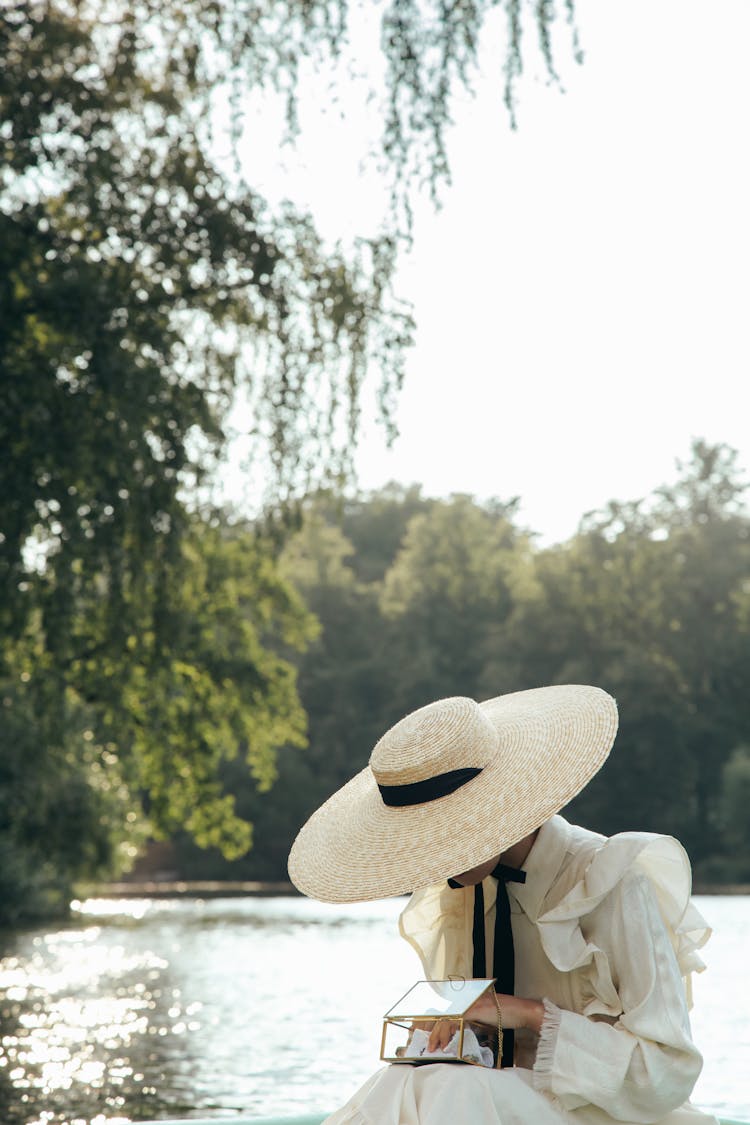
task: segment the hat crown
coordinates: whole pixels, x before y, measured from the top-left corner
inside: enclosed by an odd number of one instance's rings
[[[391,786],[411,784],[464,768],[484,768],[496,752],[499,740],[497,729],[475,701],[467,697],[449,697],[427,705],[411,713],[390,728],[377,743],[370,757],[370,768],[378,785]]]

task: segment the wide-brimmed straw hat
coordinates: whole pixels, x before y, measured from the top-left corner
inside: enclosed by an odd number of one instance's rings
[[[300,830],[289,855],[289,876],[297,888],[310,897],[333,903],[356,902],[393,896],[420,889],[483,864],[523,838],[569,802],[601,767],[614,741],[618,720],[615,700],[602,689],[585,685],[558,685],[506,694],[480,703],[465,697],[444,698],[411,713],[394,725],[376,744],[367,766],[323,804]]]

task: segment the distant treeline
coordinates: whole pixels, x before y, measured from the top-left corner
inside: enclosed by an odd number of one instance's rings
[[[302,526],[283,551],[281,567],[319,621],[320,631],[304,653],[286,654],[297,667],[299,692],[309,721],[309,746],[281,748],[277,778],[270,792],[259,794],[240,763],[227,763],[223,772],[241,815],[253,823],[254,846],[247,856],[229,863],[216,851],[201,851],[180,835],[174,838],[176,861],[183,877],[285,878],[287,851],[300,824],[326,797],[364,765],[381,733],[407,712],[441,696],[463,694],[479,699],[544,684],[585,682],[599,685],[617,697],[621,719],[615,750],[601,772],[567,810],[571,818],[608,834],[634,828],[675,834],[687,847],[700,877],[719,882],[750,880],[750,519],[743,502],[744,490],[732,451],[695,442],[691,463],[679,466],[678,482],[636,503],[614,503],[582,520],[578,533],[566,543],[541,549],[519,522],[516,501],[481,503],[463,494],[440,500],[424,498],[418,488],[393,487],[351,502],[311,497]]]
[[[162,841],[160,864],[185,878],[284,879],[288,849],[301,823],[327,796],[365,765],[377,738],[405,713],[441,696],[464,694],[478,699],[549,683],[590,682],[609,690],[620,703],[621,727],[610,761],[568,811],[573,818],[607,833],[636,828],[674,833],[686,844],[701,878],[721,883],[750,880],[750,520],[733,451],[698,443],[675,483],[644,499],[587,515],[570,541],[543,549],[520,523],[517,501],[480,503],[467,495],[433,500],[400,485],[349,501],[311,494],[287,529],[234,523],[225,513],[192,513],[172,499],[168,519],[154,527],[152,511],[135,485],[117,510],[80,503],[79,490],[105,488],[101,480],[72,484],[71,512],[51,506],[44,525],[36,526],[20,483],[0,496],[0,658],[0,926],[65,912],[75,885],[125,872],[149,836]]]

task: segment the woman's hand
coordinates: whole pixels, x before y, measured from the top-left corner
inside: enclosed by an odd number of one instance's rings
[[[514,1029],[527,1028],[539,1035],[544,1017],[544,1007],[541,1001],[529,999],[503,994],[498,994],[502,1015],[503,1029]],[[465,1017],[467,1021],[496,1029],[498,1024],[497,1007],[493,993],[489,992],[480,997],[466,1012]],[[430,1052],[443,1049],[449,1043],[459,1026],[458,1022],[450,1019],[443,1019],[432,1025],[427,1048]]]
[[[433,1024],[431,1028],[427,1049],[430,1052],[444,1049],[447,1045],[459,1027],[459,1023],[450,1019],[442,1019]]]

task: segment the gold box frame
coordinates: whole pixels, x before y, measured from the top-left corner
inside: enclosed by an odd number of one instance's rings
[[[493,979],[475,979],[463,981],[448,980],[419,980],[392,1006],[383,1018],[379,1059],[384,1062],[396,1064],[423,1065],[436,1062],[457,1063],[478,1066],[485,1065],[472,1058],[463,1058],[464,1031],[472,1021],[466,1019],[465,1011],[495,984]],[[412,1057],[386,1054],[386,1042],[389,1026],[399,1027],[408,1032],[414,1031],[414,1025],[403,1021],[417,1021],[422,1025],[447,1021],[458,1024],[459,1037],[457,1055],[444,1057],[440,1059]],[[483,984],[484,988],[473,992],[463,1011],[447,1014],[427,1014],[423,1012],[408,1013],[400,1012],[395,1016],[389,1015],[421,984],[431,985],[447,985],[453,989],[458,985]]]

